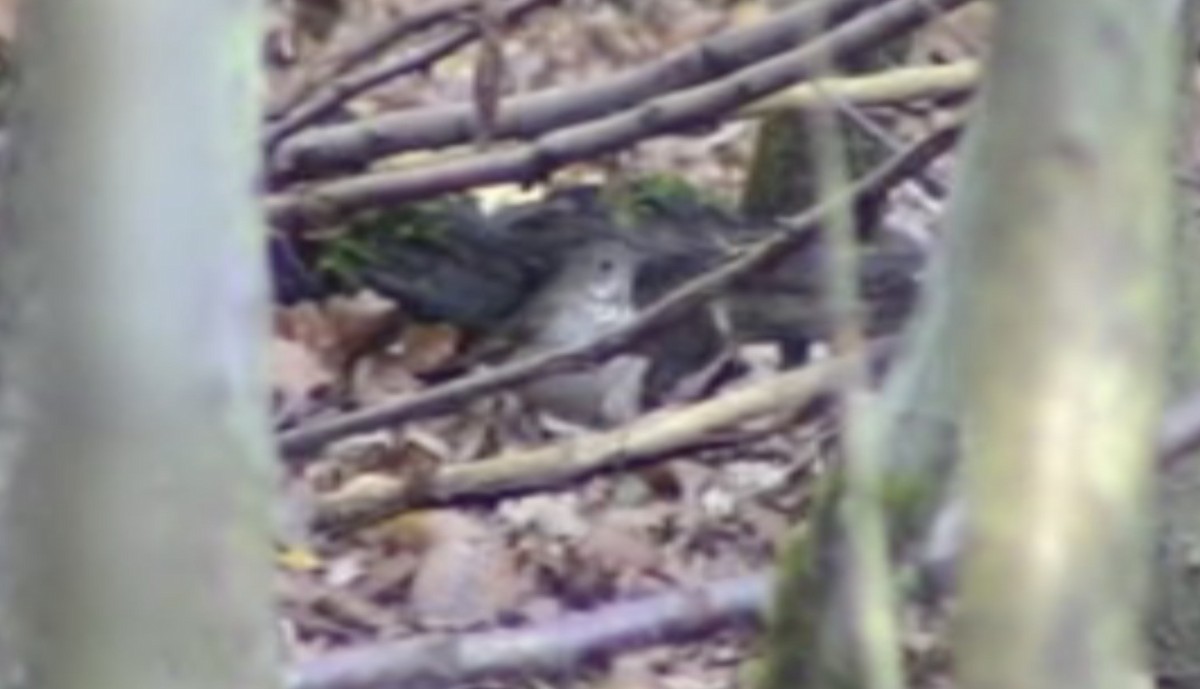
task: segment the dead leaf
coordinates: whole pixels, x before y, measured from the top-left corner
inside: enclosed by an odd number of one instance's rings
[[[350,388],[354,400],[363,406],[373,406],[420,389],[424,386],[405,364],[403,355],[389,352],[380,352],[363,358],[358,362],[351,374]]]
[[[378,473],[362,473],[348,480],[327,498],[341,502],[363,501],[367,502],[380,499],[387,496],[393,495],[402,484],[401,480],[389,475]]]
[[[409,372],[418,375],[439,369],[449,363],[460,350],[463,338],[463,332],[454,326],[443,324],[412,324],[403,331],[401,341],[402,347],[401,362]]]
[[[278,337],[298,343],[328,363],[327,353],[337,348],[338,337],[332,323],[322,308],[313,302],[305,302],[294,306],[276,309],[274,316],[274,331]]]
[[[276,419],[291,421],[306,416],[332,389],[335,380],[333,375],[310,349],[297,342],[276,337],[271,340],[269,348],[270,368],[270,381],[276,401]]]
[[[397,328],[399,317],[396,304],[369,290],[363,290],[351,296],[333,296],[324,304],[326,317],[335,335],[337,351],[326,352],[334,365],[342,365],[352,356],[361,353],[373,344],[382,342],[389,330]]]
[[[609,674],[600,685],[600,689],[662,689],[661,672],[658,668],[659,659],[650,654],[639,652],[622,654],[614,658],[609,670]]]
[[[300,343],[318,357],[329,371],[342,371],[351,360],[362,355],[372,344],[385,338],[388,328],[394,328],[398,317],[395,305],[372,292],[364,291],[352,296],[335,296],[323,303],[307,302],[275,310],[275,332],[282,338]]]
[[[596,567],[616,574],[624,581],[636,580],[658,571],[662,564],[658,543],[640,519],[622,519],[620,515],[605,515],[579,543],[579,554],[588,561],[594,562]]]
[[[498,506],[498,515],[517,531],[533,533],[543,537],[577,539],[586,535],[589,528],[588,520],[580,513],[580,500],[578,496],[570,493],[534,495],[507,501]]]
[[[298,0],[293,6],[297,28],[319,43],[325,42],[330,36],[345,12],[344,0]]]
[[[496,621],[501,613],[516,606],[524,590],[508,551],[500,541],[479,522],[456,513],[444,511],[425,515],[432,522],[430,532],[434,539],[426,552],[412,583],[410,602],[423,624],[458,628]]]
[[[392,431],[385,429],[348,436],[333,442],[324,449],[321,461],[310,463],[305,469],[305,475],[310,485],[319,492],[327,492],[337,489],[351,476],[360,471],[374,469],[384,463],[384,458],[394,451],[395,441]]]
[[[429,548],[436,538],[434,531],[437,527],[436,519],[429,516],[435,512],[423,510],[404,512],[366,528],[358,535],[360,541],[372,544],[384,550],[391,552],[399,551],[421,555]]]
[[[972,2],[951,12],[939,14],[928,26],[916,32],[912,39],[907,63],[945,63],[963,59],[980,58],[986,54],[989,36],[993,25],[994,9],[989,3]]]

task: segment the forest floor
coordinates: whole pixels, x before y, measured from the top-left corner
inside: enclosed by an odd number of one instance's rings
[[[552,490],[486,496],[411,509],[333,534],[312,532],[313,506],[384,493],[452,467],[513,459],[527,448],[593,437],[525,406],[518,396],[509,392],[473,400],[447,414],[338,440],[290,467],[283,481],[283,516],[277,562],[288,654],[303,669],[348,649],[389,653],[388,643],[439,638],[479,639],[489,630],[504,630],[528,644],[560,642],[558,666],[567,684],[634,689],[711,689],[746,685],[744,663],[755,652],[753,615],[716,612],[709,622],[678,626],[679,611],[656,609],[634,625],[632,607],[607,615],[614,604],[688,591],[698,607],[714,583],[766,575],[782,538],[807,514],[816,478],[837,455],[837,422],[827,404],[799,410],[740,423],[688,451],[652,458],[636,467],[566,482]],[[764,3],[705,0],[658,0],[648,3],[575,0],[538,11],[503,36],[508,92],[527,92],[559,84],[580,83],[636,65],[725,28],[762,19]],[[364,333],[392,310],[380,297],[362,293],[277,308],[273,348],[275,399],[287,405],[337,387],[357,407],[367,408],[427,389],[419,377],[459,355],[463,336],[450,326],[412,323],[402,327],[395,341],[345,365]],[[748,162],[753,130],[748,121],[738,121],[690,136],[656,138],[601,162],[573,165],[553,176],[555,184],[597,182],[662,172],[678,175],[730,202],[736,199]],[[301,0],[278,4],[269,42],[276,62],[269,85],[274,95],[305,78],[322,59],[399,12],[421,6],[429,0],[367,0],[356,4]],[[423,73],[407,76],[350,102],[351,117],[389,109],[470,100],[478,45],[470,45]],[[543,685],[545,664],[533,662],[527,674],[516,661],[502,679],[475,680],[470,667],[438,669],[493,686]],[[739,352],[754,365],[728,388],[775,376],[782,367],[770,346]],[[547,188],[501,185],[472,192],[486,208],[539,197]],[[922,619],[909,623],[908,644],[913,653],[928,654],[935,645]],[[592,643],[580,628],[611,641]],[[532,651],[514,646],[512,656]]]

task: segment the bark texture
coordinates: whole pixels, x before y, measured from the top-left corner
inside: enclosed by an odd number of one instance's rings
[[[3,456],[5,472],[0,558],[4,559],[0,666],[6,686],[145,689],[171,687],[266,689],[279,684],[272,606],[268,500],[272,470],[263,378],[266,292],[263,228],[254,197],[258,151],[258,4],[229,0],[189,3],[148,0],[102,0],[87,3],[29,2],[20,40],[11,208],[4,232],[4,337]]]

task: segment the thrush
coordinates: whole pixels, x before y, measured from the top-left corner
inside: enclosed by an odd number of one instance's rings
[[[590,241],[570,251],[554,275],[543,284],[516,316],[520,341],[515,354],[522,356],[583,344],[627,323],[636,316],[633,289],[640,258],[634,248],[616,238]],[[521,390],[522,396],[537,407],[570,422],[592,426],[609,426],[631,419],[640,411],[643,386],[649,362],[643,355],[623,354],[584,371],[550,376],[525,385]]]

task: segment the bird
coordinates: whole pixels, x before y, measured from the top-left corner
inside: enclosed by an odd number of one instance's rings
[[[638,314],[634,299],[634,285],[641,258],[633,246],[619,239],[606,238],[587,241],[568,251],[556,272],[534,293],[515,317],[520,343],[515,349],[514,356],[530,356],[551,350],[580,345],[631,321]],[[519,389],[519,394],[534,406],[568,422],[591,427],[607,427],[629,421],[641,411],[642,393],[649,362],[645,355],[621,354],[584,371],[553,375],[527,383]]]

